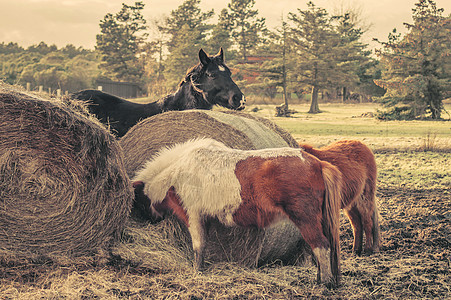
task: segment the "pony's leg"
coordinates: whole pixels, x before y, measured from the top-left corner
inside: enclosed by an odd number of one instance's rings
[[[317,261],[317,282],[320,283],[332,283],[333,281],[333,277],[330,262],[330,248],[318,247],[316,248],[312,248],[312,251]]]
[[[363,230],[361,214],[355,204],[349,208],[346,208],[345,211],[350,221],[352,226],[354,239],[353,244],[353,252],[357,254],[357,255],[361,255],[362,250],[363,238]]]
[[[203,253],[205,242],[205,235],[204,224],[202,218],[198,215],[189,215],[189,225],[188,229],[191,236],[194,255],[194,266],[197,270],[201,270],[203,266]]]
[[[363,193],[362,200],[363,207],[359,207],[360,212],[362,217],[363,228],[365,232],[366,241],[365,246],[365,252],[370,254],[378,251],[379,247],[379,227],[378,214],[375,201],[375,188],[367,184]]]
[[[372,252],[375,253],[379,252],[380,248],[380,233],[379,216],[378,207],[375,205],[372,218],[373,224],[372,229],[373,243],[372,248]]]
[[[310,246],[317,262],[317,270],[318,268],[317,279],[317,283],[329,283],[333,282],[333,278],[330,261],[330,245],[328,239],[324,236],[321,221],[322,212],[320,208],[316,209],[312,208],[307,213],[305,209],[298,209],[288,206],[284,209],[290,219],[298,228],[303,238]]]

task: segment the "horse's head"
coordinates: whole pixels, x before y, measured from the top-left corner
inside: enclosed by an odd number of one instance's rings
[[[245,101],[245,97],[231,77],[231,72],[224,62],[224,55],[222,47],[216,56],[208,56],[203,49],[200,49],[199,54],[200,63],[187,75],[195,90],[203,94],[205,100],[213,105],[216,104],[231,109],[239,110],[244,109]]]
[[[152,204],[149,198],[145,195],[144,190],[144,182],[140,181],[134,181],[133,186],[135,195],[135,199],[134,206],[141,214],[143,216],[151,221],[151,223],[156,223],[162,220],[164,216],[158,212]]]

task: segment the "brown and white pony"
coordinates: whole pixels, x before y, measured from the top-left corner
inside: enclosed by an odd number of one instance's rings
[[[232,149],[217,141],[205,138],[190,141],[162,150],[139,171],[133,180],[136,202],[148,202],[148,208],[154,215],[156,219],[163,217],[166,212],[172,213],[186,225],[191,236],[196,268],[201,268],[203,263],[204,233],[204,220],[209,217],[216,218],[225,225],[246,227],[255,226],[262,228],[268,226],[281,218],[289,218],[298,228],[304,240],[309,244],[316,259],[318,268],[317,282],[338,284],[340,255],[339,244],[339,217],[340,195],[342,183],[341,175],[337,168],[329,163],[321,161],[300,149],[288,148],[253,150],[242,150]]]
[[[366,145],[359,141],[355,140],[343,140],[331,144],[320,149],[316,149],[309,145],[299,144],[305,151],[315,156],[320,160],[329,162],[338,168],[342,174],[343,178],[343,187],[341,208],[345,211],[352,225],[354,237],[353,250],[356,254],[361,255],[363,244],[363,232],[365,232],[366,239],[365,252],[370,253],[379,251],[380,243],[380,235],[377,206],[375,201],[375,197],[377,173],[377,168],[374,156],[372,152]]]

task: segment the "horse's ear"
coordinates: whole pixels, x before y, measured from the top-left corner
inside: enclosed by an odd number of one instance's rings
[[[200,62],[204,65],[208,65],[209,64],[211,60],[210,59],[203,49],[201,48],[199,51],[199,58]]]
[[[216,56],[221,60],[219,61],[224,62],[224,55],[223,48],[221,47],[217,55]]]

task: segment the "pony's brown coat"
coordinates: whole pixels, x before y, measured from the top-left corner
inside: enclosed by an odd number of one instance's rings
[[[341,174],[336,167],[300,150],[288,148],[248,151],[231,149],[211,139],[201,139],[177,145],[173,148],[163,150],[141,170],[135,178],[135,190],[138,186],[138,197],[148,197],[150,205],[160,213],[170,210],[186,224],[191,235],[195,257],[196,266],[201,267],[205,245],[204,220],[208,217],[215,217],[227,225],[263,228],[272,224],[280,218],[288,218],[296,225],[302,236],[312,249],[318,263],[318,281],[338,283],[339,277],[339,233],[338,229],[339,219],[340,195],[342,183]],[[231,192],[225,196],[224,186]],[[198,170],[204,170],[205,174]]]
[[[326,271],[319,268],[324,268],[329,264],[322,261],[325,257],[318,257],[314,249],[330,249],[330,260],[331,266],[326,268],[332,272],[334,280],[338,283],[339,271],[339,244],[338,217],[341,181],[340,172],[330,164],[319,161],[312,156],[304,153],[305,161],[291,157],[278,157],[271,159],[263,159],[259,157],[251,157],[238,163],[235,172],[240,182],[242,203],[234,214],[234,220],[240,227],[256,226],[262,228],[268,226],[282,216],[288,217],[298,228],[303,238],[314,251],[318,264],[318,281],[330,280]]]
[[[365,232],[366,240],[365,251],[370,252],[378,251],[380,242],[379,233],[379,227],[377,206],[375,201],[375,197],[377,173],[377,168],[374,156],[371,150],[366,145],[359,141],[355,140],[343,140],[331,144],[323,148],[317,149],[309,145],[300,145],[305,151],[315,156],[321,160],[329,162],[337,167],[343,175],[343,186],[341,207],[346,213],[352,225],[354,236],[353,250],[358,254],[362,253],[363,241],[363,232]]]

